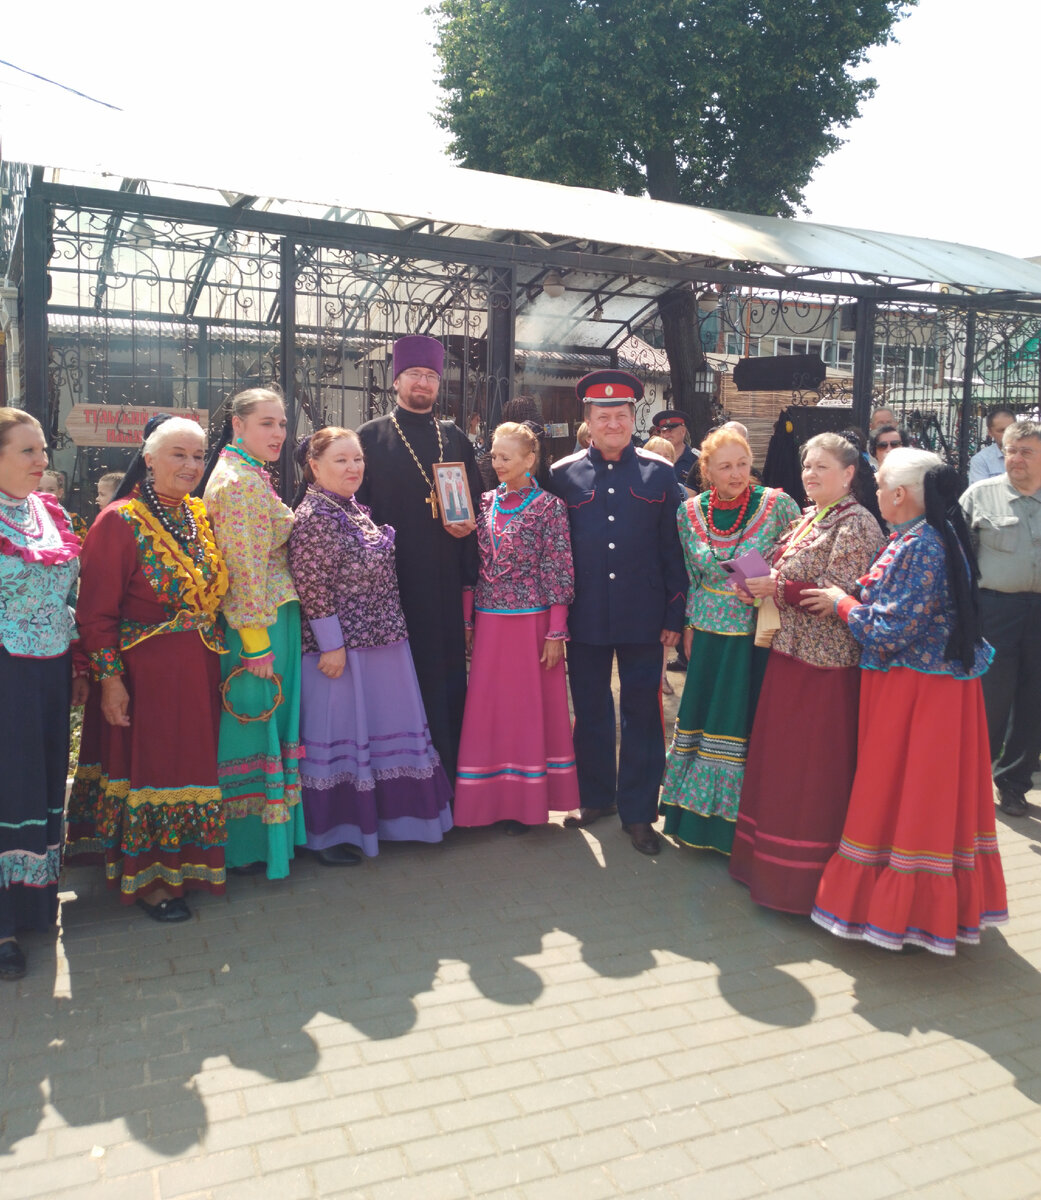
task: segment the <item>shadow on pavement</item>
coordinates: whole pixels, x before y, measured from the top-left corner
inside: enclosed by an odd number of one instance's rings
[[[320,1064],[318,1048],[306,1028],[313,1023],[347,1022],[365,1042],[394,1040],[411,1033],[439,1002],[507,1013],[554,1005],[560,1024],[584,1021],[582,994],[567,994],[569,978],[603,980],[603,994],[631,979],[646,988],[667,987],[673,1007],[689,993],[691,1022],[705,1001],[767,1028],[796,1028],[814,1022],[819,1004],[799,973],[811,961],[846,975],[857,1014],[876,1029],[906,1035],[915,1030],[936,1030],[974,1044],[1006,1069],[1029,1098],[1041,1100],[1035,1030],[1041,1014],[1038,972],[994,931],[950,961],[927,954],[907,956],[837,940],[804,919],[759,910],[729,877],[723,857],[666,845],[656,860],[636,854],[616,824],[605,822],[588,832],[566,831],[557,823],[513,839],[493,829],[454,831],[442,847],[392,845],[358,869],[334,870],[301,857],[288,880],[232,879],[226,898],[198,900],[192,923],[166,929],[121,906],[87,867],[69,872],[61,938],[30,940],[30,976],[0,996],[0,1155],[41,1129],[66,1124],[103,1138],[105,1124],[124,1122],[132,1138],[165,1157],[180,1154],[207,1138],[209,1107],[247,1085],[256,1108],[279,1105],[277,1090],[258,1092],[256,1076],[277,1083],[309,1080]],[[575,946],[578,953],[548,970],[535,965],[547,945]],[[649,1004],[647,1034],[655,1033],[653,1004]],[[665,978],[670,963],[678,964],[675,983]]]

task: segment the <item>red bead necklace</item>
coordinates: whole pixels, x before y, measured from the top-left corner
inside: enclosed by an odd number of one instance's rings
[[[751,490],[750,485],[738,496],[728,501],[719,499],[716,487],[710,488],[709,501],[706,516],[706,523],[710,533],[721,539],[732,538],[734,534],[740,530],[750,502]],[[713,510],[731,510],[740,506],[736,521],[727,532],[717,528],[713,519]]]

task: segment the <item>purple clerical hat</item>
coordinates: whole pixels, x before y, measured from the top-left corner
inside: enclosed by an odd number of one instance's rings
[[[393,347],[393,378],[396,379],[405,369],[418,368],[434,371],[439,377],[443,374],[444,352],[442,344],[436,339],[422,335],[408,335],[396,340]]]

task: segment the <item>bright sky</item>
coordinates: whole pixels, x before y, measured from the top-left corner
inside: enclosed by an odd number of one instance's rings
[[[303,124],[315,133],[323,154],[361,157],[378,170],[382,155],[399,164],[407,153],[421,182],[423,163],[442,157],[446,138],[430,116],[437,103],[432,19],[422,13],[428,0],[297,0],[284,7],[243,6],[239,0],[211,0],[205,5],[141,4],[139,0],[53,0],[45,5],[6,5],[0,33],[0,58],[127,109],[153,115],[156,139],[219,139],[241,126],[268,131],[272,156],[291,156],[301,143],[292,132]],[[962,242],[1023,256],[1041,254],[1035,193],[1041,172],[1041,146],[1036,129],[1035,81],[1041,67],[1041,4],[1034,0],[923,0],[899,28],[900,43],[876,53],[870,67],[880,87],[859,121],[844,134],[849,143],[824,163],[807,193],[812,220]]]

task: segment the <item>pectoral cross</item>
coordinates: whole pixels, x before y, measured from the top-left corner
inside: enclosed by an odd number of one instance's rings
[[[431,515],[434,520],[438,519],[439,515],[439,507],[436,488],[432,488],[430,495],[423,501],[431,506]]]

